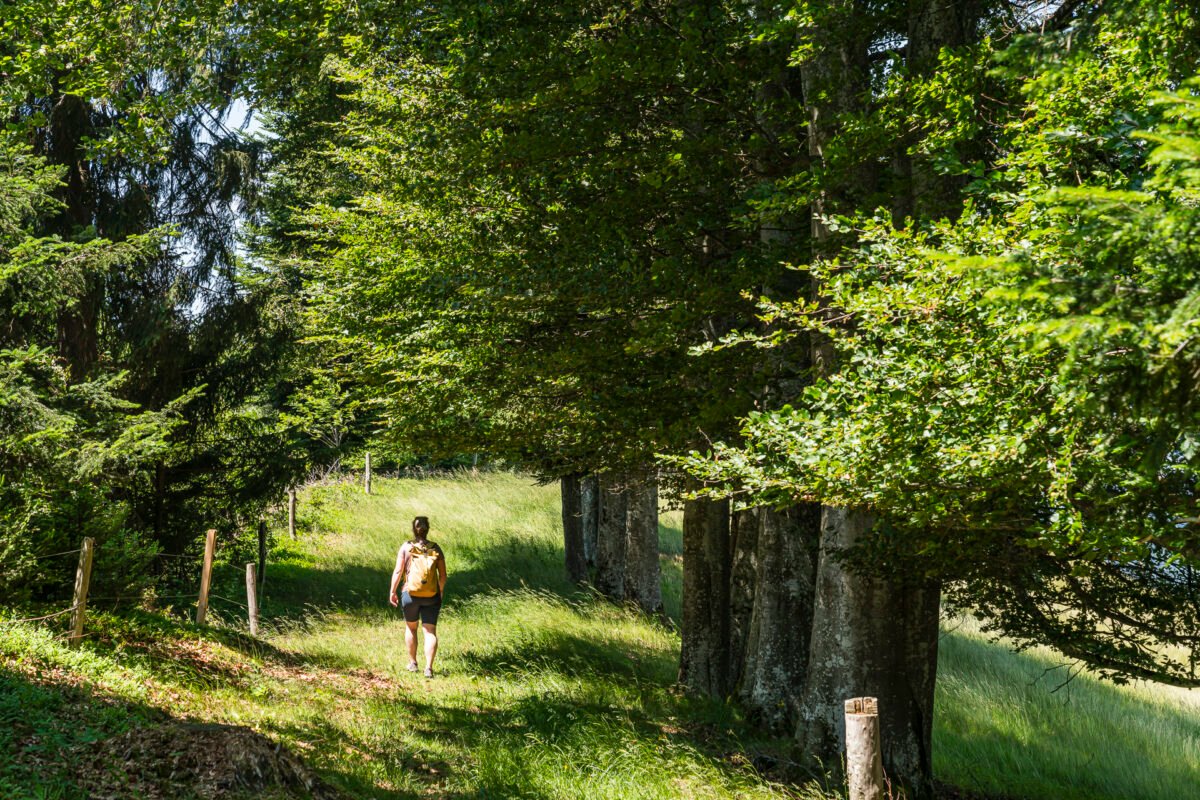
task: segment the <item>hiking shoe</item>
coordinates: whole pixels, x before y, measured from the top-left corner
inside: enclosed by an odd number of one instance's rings
[[[418,667],[417,662],[414,661],[409,663],[407,667],[407,671],[412,672],[418,672]]]
[[[424,677],[427,679],[433,679],[433,672],[431,668],[426,668],[424,671]]]

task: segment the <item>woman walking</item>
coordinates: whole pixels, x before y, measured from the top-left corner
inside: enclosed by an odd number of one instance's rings
[[[412,523],[413,540],[403,543],[399,551],[390,586],[390,604],[402,608],[407,627],[405,638],[409,660],[407,670],[417,672],[417,625],[419,620],[423,628],[426,678],[433,678],[433,665],[437,650],[436,627],[447,576],[444,554],[437,544],[428,540],[429,520],[424,516],[416,516]],[[403,578],[403,588],[401,595],[396,594]]]

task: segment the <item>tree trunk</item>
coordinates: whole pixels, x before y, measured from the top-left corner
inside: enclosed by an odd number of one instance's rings
[[[951,3],[940,0],[920,0],[909,4],[907,51],[905,62],[908,74],[915,80],[927,79],[937,73],[939,55],[944,48],[959,48],[978,40],[979,20],[983,11],[983,0],[961,0]],[[910,156],[906,151],[901,157],[908,160],[909,189],[908,214],[933,219],[957,217],[962,209],[962,190],[968,181],[967,176],[946,174],[936,168],[936,155],[918,152]],[[905,142],[906,149],[916,143]]]
[[[728,500],[714,500],[704,497],[685,501],[683,520],[683,566],[681,644],[679,681],[688,691],[701,696],[724,698],[729,692],[730,624],[731,522]]]
[[[626,533],[626,569],[624,591],[625,600],[637,604],[645,613],[656,614],[662,611],[661,577],[658,528],[658,501],[657,480],[652,471],[637,479],[628,489]]]
[[[894,786],[901,786],[918,796],[931,789],[931,737],[941,586],[918,577],[900,574],[872,577],[852,571],[838,555],[868,534],[874,521],[863,510],[823,509],[815,622],[801,722],[797,733],[803,749],[833,765],[839,763],[844,736],[843,700],[858,696],[878,697],[885,767]],[[907,70],[916,79],[936,73],[938,53],[945,47],[958,47],[978,39],[979,2],[949,3],[924,0],[909,5]],[[900,177],[908,179],[906,211],[920,217],[952,216],[961,204],[961,179],[938,174],[929,156],[899,157]],[[845,72],[856,71],[862,47],[847,55],[843,44],[841,53],[830,47],[812,82],[852,85]],[[830,133],[820,115],[831,116],[855,108],[854,97],[835,93],[831,108],[811,108],[810,143],[819,150]],[[824,210],[819,203],[814,210],[814,239],[827,239],[818,215]],[[817,360],[832,370],[835,355],[825,342]]]
[[[90,178],[84,140],[94,132],[91,117],[92,109],[84,99],[74,94],[61,94],[51,109],[42,149],[50,164],[65,166],[64,181],[56,194],[64,205],[51,224],[54,231],[69,240],[93,223],[95,200]],[[58,353],[67,364],[72,382],[82,382],[88,378],[99,359],[99,325],[100,307],[103,300],[103,285],[97,277],[88,273],[85,277],[85,289],[71,306],[61,309],[58,321]]]
[[[930,736],[937,639],[938,595],[936,587],[903,583],[897,575],[884,580],[853,571],[841,560],[842,552],[867,535],[874,521],[862,510],[823,507],[812,638],[796,736],[802,751],[826,768],[840,768],[844,743],[844,700],[857,696],[878,697],[885,765],[893,785],[921,795],[931,785]],[[809,123],[808,142],[814,164],[825,163],[825,148],[838,132],[839,119],[864,111],[869,94],[868,48],[871,26],[855,3],[839,2],[838,30],[818,30],[812,52],[802,69]],[[815,254],[827,257],[835,256],[842,245],[832,239],[824,223],[825,215],[852,210],[878,186],[874,163],[865,160],[829,177],[814,196],[811,225]],[[816,370],[827,375],[836,370],[836,353],[827,337],[816,337],[811,355]],[[820,286],[814,286],[814,294],[823,309]]]
[[[166,466],[161,460],[156,462],[152,501],[153,505],[153,541],[161,546],[164,540],[166,512]]]
[[[577,584],[587,579],[587,567],[583,547],[583,525],[581,495],[581,479],[577,476],[566,476],[560,479],[565,565],[569,579]]]
[[[828,768],[839,766],[844,745],[844,699],[862,696],[878,697],[884,765],[892,785],[918,795],[928,791],[931,778],[931,732],[938,635],[939,586],[926,582],[871,577],[852,570],[842,559],[842,553],[867,534],[874,522],[867,513],[825,507],[823,511],[814,623],[797,737],[801,750]]]
[[[781,513],[764,507],[738,515],[737,547],[731,596],[734,600],[731,642],[734,682],[730,686],[753,719],[771,730],[784,730],[795,724],[797,700],[802,687],[812,613],[812,591],[817,527],[812,510],[800,508]],[[773,141],[803,140],[803,120],[795,112],[802,90],[799,71],[791,64],[792,46],[787,40],[764,46],[775,49],[776,70],[756,91],[757,120]],[[766,351],[762,408],[775,408],[792,401],[812,380],[806,337],[790,338]],[[777,264],[796,260],[798,253],[805,253],[803,218],[790,211],[762,219],[758,233],[767,262]],[[785,301],[804,299],[812,284],[805,274],[791,269],[772,274],[760,288],[762,296]],[[803,167],[804,154],[791,152],[782,160],[774,150],[758,161],[757,168],[770,181],[785,181]],[[764,324],[761,329],[767,335],[782,328],[779,324]],[[760,12],[770,15],[774,11],[764,4]]]
[[[804,684],[813,615],[820,509],[816,504],[803,504],[781,512],[764,507],[756,516],[758,524],[755,590],[738,696],[754,719],[774,731],[795,730],[797,710]]]
[[[599,509],[597,533],[595,586],[605,596],[617,601],[624,600],[625,592],[627,498],[624,483],[620,476],[607,473],[599,477]]]
[[[583,549],[587,566],[592,567],[596,566],[597,531],[599,520],[599,486],[597,477],[593,474],[582,477],[580,487]]]
[[[729,659],[727,692],[738,686],[742,679],[751,619],[753,612],[757,572],[758,508],[736,510],[731,517],[729,613]]]

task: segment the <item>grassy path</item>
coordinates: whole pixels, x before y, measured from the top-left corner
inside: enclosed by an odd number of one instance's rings
[[[89,617],[90,642],[68,651],[47,627],[0,626],[0,724],[0,774],[0,798],[73,798],[87,796],[73,787],[65,756],[147,726],[180,719],[246,725],[284,743],[349,796],[361,798],[764,798],[820,796],[772,784],[750,765],[778,763],[784,746],[745,727],[728,706],[685,699],[674,687],[678,642],[675,633],[574,589],[563,577],[556,491],[507,474],[476,480],[376,481],[377,494],[367,499],[354,487],[333,487],[306,493],[301,512],[305,530],[297,543],[281,538],[268,566],[261,639],[245,637],[236,606],[214,604],[215,626],[201,630],[175,617],[128,610]],[[434,537],[447,551],[451,575],[442,617],[438,675],[432,682],[404,670],[403,622],[385,600],[396,549],[417,512],[432,517]],[[155,782],[156,763],[116,764],[134,789]],[[213,579],[216,594],[239,598],[239,570],[224,565]],[[678,585],[678,531],[667,530],[666,585]]]
[[[664,628],[574,590],[563,577],[556,488],[531,486],[526,478],[498,475],[479,480],[383,482],[370,500],[349,489],[332,490],[309,517],[319,529],[319,553],[305,547],[271,577],[284,588],[271,596],[270,608],[311,608],[302,626],[283,618],[273,644],[327,663],[365,668],[396,683],[394,694],[377,699],[365,720],[357,708],[324,720],[331,728],[357,736],[358,746],[377,756],[357,764],[345,763],[362,786],[390,787],[399,796],[572,798],[781,797],[788,793],[762,780],[747,766],[744,752],[771,754],[778,743],[755,738],[724,706],[689,701],[672,688],[677,662],[678,637]],[[413,515],[429,514],[435,539],[444,547],[451,572],[441,624],[438,675],[432,682],[404,671],[403,625],[395,611],[383,606],[391,565]],[[677,580],[678,555],[663,555],[668,585]],[[667,551],[678,550],[678,538],[667,531]]]
[[[786,756],[786,743],[760,736],[725,705],[685,699],[674,688],[678,635],[578,591],[563,578],[556,487],[538,487],[515,475],[493,475],[478,479],[378,481],[370,499],[351,486],[315,490],[304,497],[301,540],[280,539],[267,571],[264,637],[245,637],[234,606],[216,605],[227,624],[200,630],[174,616],[132,611],[94,616],[87,646],[69,651],[46,627],[0,626],[0,798],[76,798],[65,756],[146,726],[181,719],[246,725],[285,743],[350,796],[365,798],[821,798],[817,789],[787,789],[768,780]],[[964,624],[943,636],[935,740],[935,768],[942,781],[1009,798],[1151,800],[1197,796],[1200,783],[1200,700],[1196,693],[1149,685],[1115,687],[1083,674],[1057,693],[1057,659],[1046,651],[1016,655],[986,641],[976,629]],[[404,671],[403,622],[384,601],[394,554],[415,514],[428,514],[452,571],[442,618],[438,677],[431,681]],[[677,612],[680,562],[678,515],[664,518],[664,582],[669,611]],[[240,598],[238,570],[226,565],[216,576],[217,593]],[[130,777],[133,787],[154,764],[138,763]]]

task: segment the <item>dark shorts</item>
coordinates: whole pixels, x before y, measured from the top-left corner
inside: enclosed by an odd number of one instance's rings
[[[441,607],[441,594],[430,597],[412,597],[405,591],[401,595],[401,606],[406,622],[415,622],[419,620],[424,624],[436,626]]]

